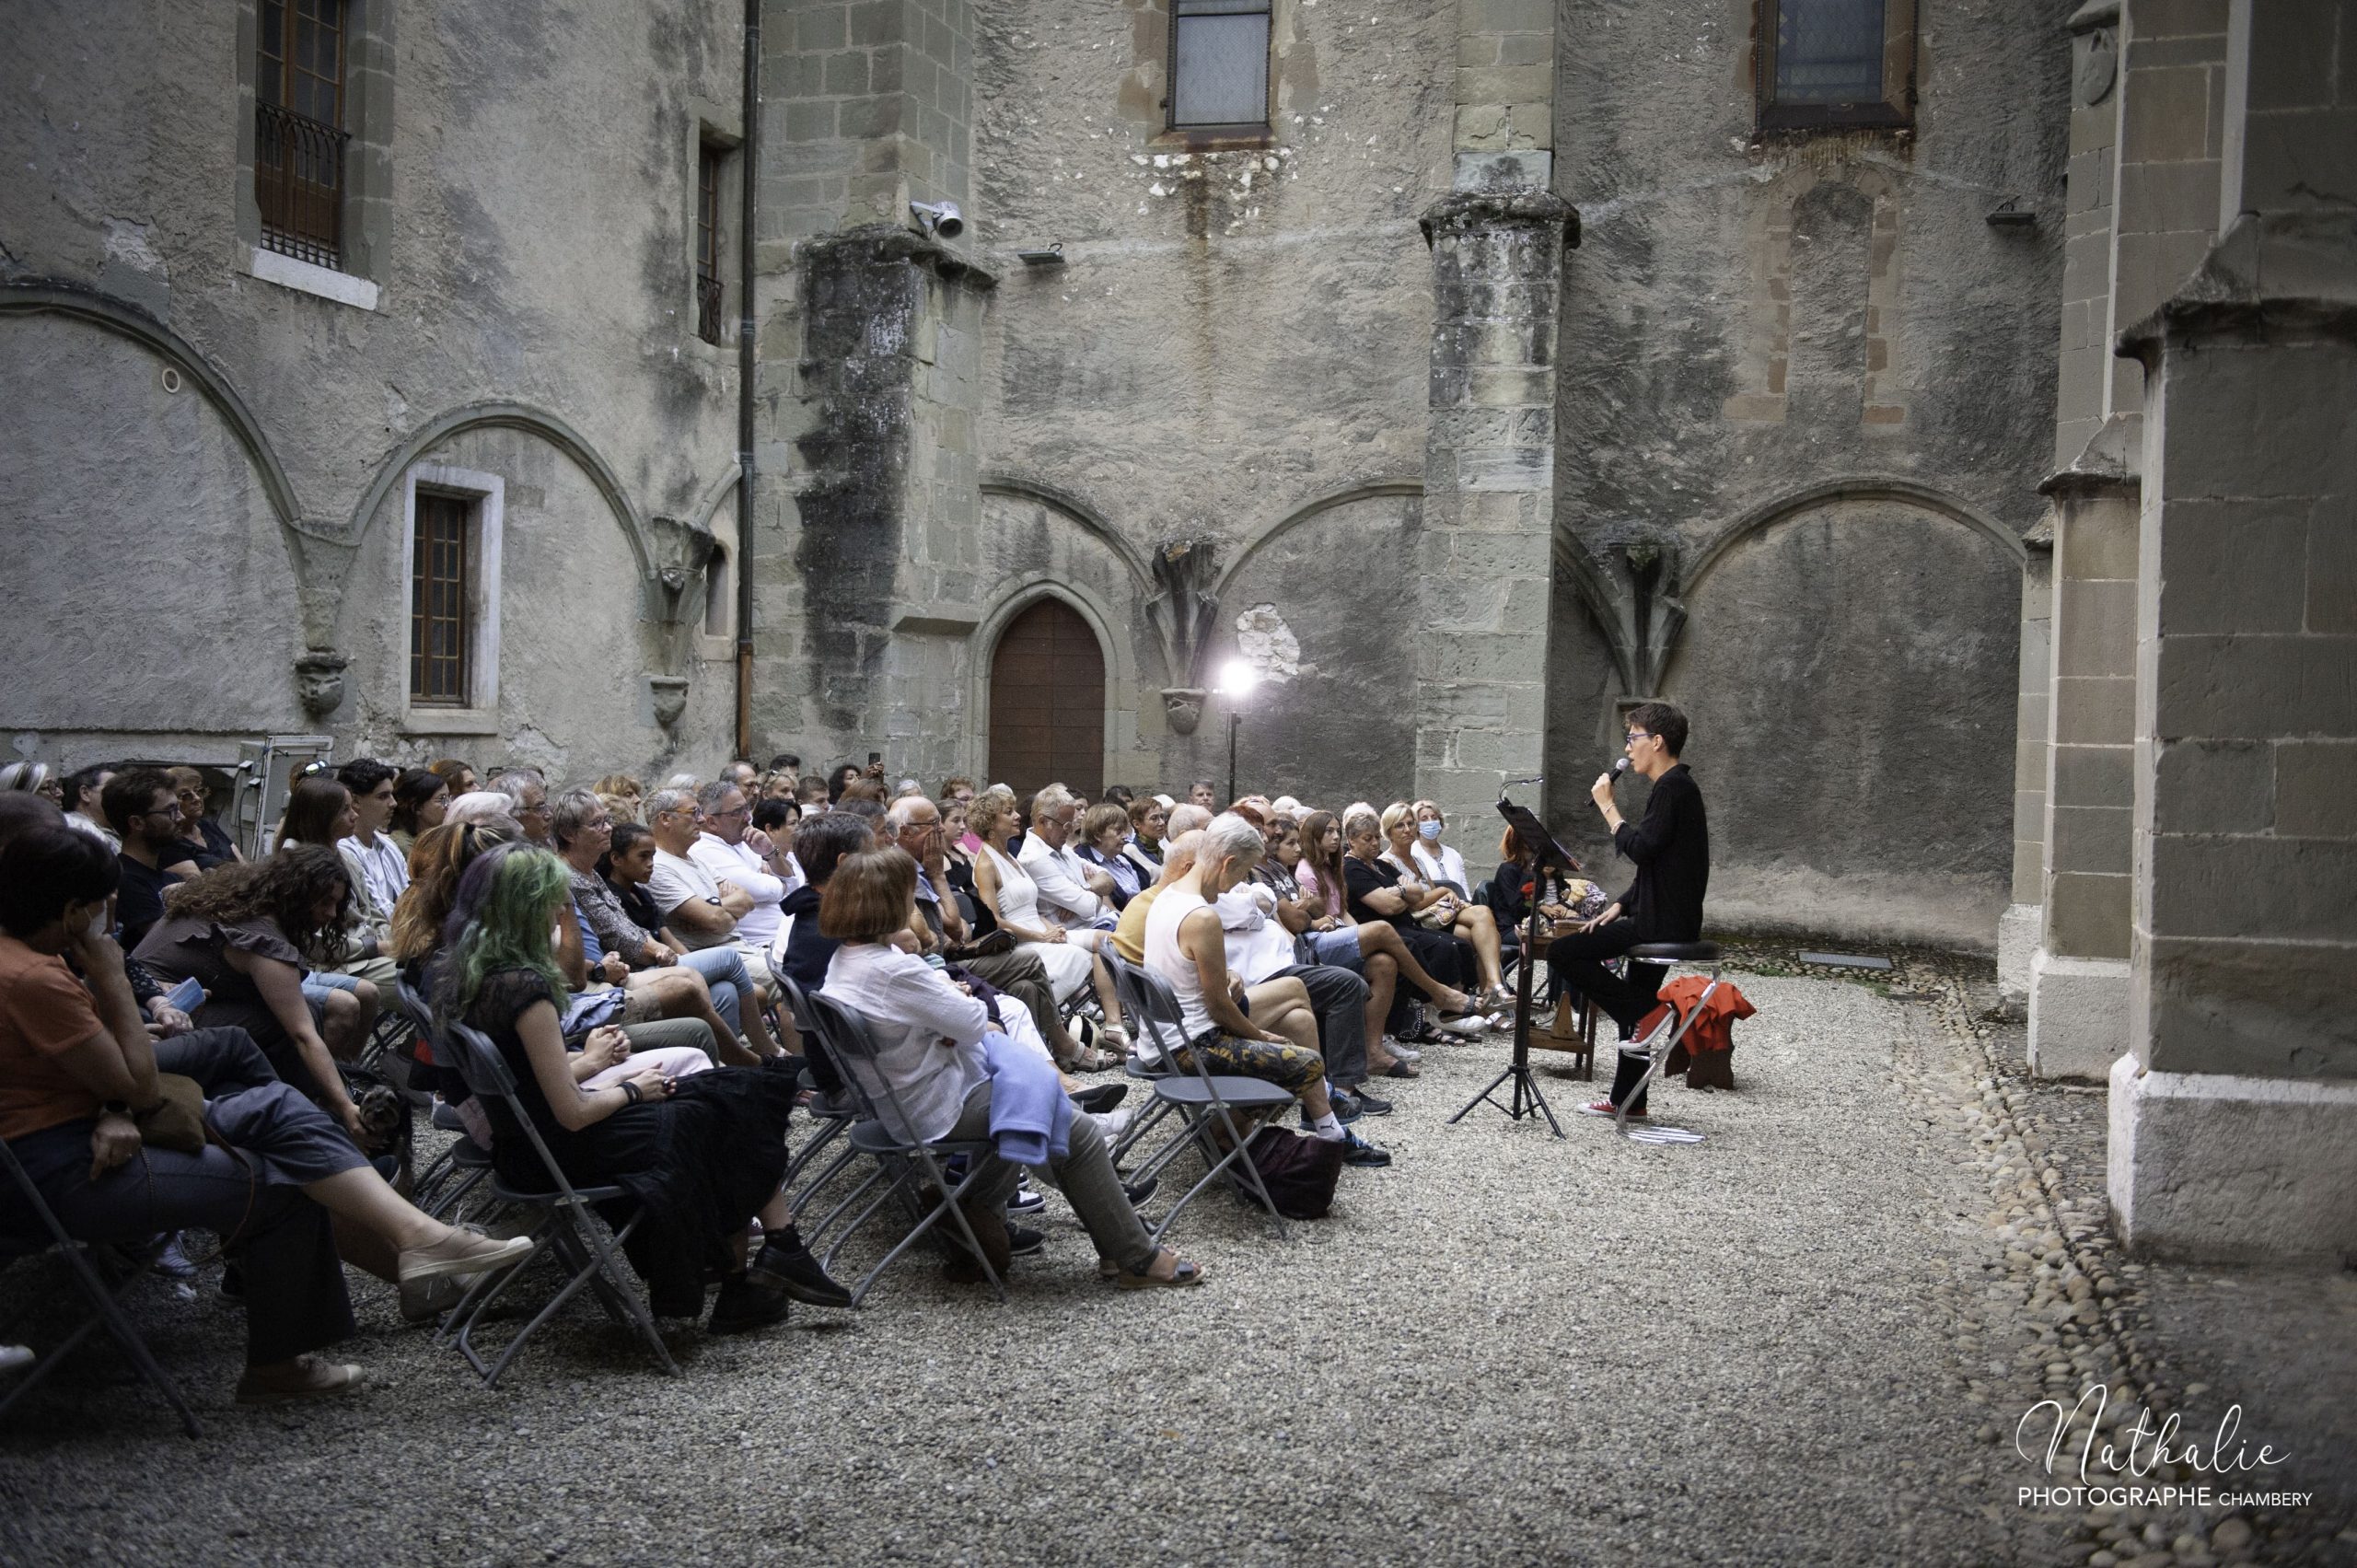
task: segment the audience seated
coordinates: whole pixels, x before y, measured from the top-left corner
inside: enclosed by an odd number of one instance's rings
[[[365,903],[383,915],[382,923],[389,935],[391,912],[408,885],[405,850],[389,836],[397,804],[397,769],[372,759],[359,759],[338,769],[337,778],[351,793],[354,816],[353,830],[334,845],[354,873],[355,887],[365,890]]]
[[[512,766],[496,769],[486,782],[485,788],[509,796],[514,803],[512,814],[522,829],[526,841],[544,848],[551,844],[548,819],[548,790],[544,775],[536,768]]]
[[[733,880],[719,878],[691,856],[704,820],[693,795],[684,790],[667,788],[656,791],[646,802],[648,825],[656,848],[647,889],[667,925],[691,949],[738,945],[737,923],[755,908],[754,897]]]
[[[975,896],[990,912],[996,925],[1041,959],[1061,1005],[1092,982],[1107,1022],[1107,1045],[1119,1051],[1129,1047],[1110,972],[1094,955],[1097,941],[1108,939],[1110,933],[1091,928],[1071,931],[1040,908],[1040,889],[1027,866],[1006,853],[1019,827],[1013,794],[1002,785],[993,785],[969,807],[969,821],[983,846],[975,866]],[[1060,847],[1072,807],[1069,795],[1058,790],[1062,805],[1051,802],[1047,812]],[[1095,899],[1087,889],[1066,888],[1066,897]]]
[[[834,944],[825,936],[816,917],[823,888],[842,857],[873,847],[874,833],[866,820],[853,813],[830,811],[806,817],[798,830],[794,851],[808,880],[788,896],[781,906],[782,920],[767,960],[772,973],[783,975],[807,991],[822,985]]]
[[[373,1024],[381,988],[389,984],[396,969],[389,954],[392,906],[379,903],[373,890],[343,854],[342,846],[354,831],[359,813],[350,791],[337,780],[320,773],[298,779],[291,792],[275,848],[281,852],[296,843],[333,849],[344,862],[353,894],[348,909],[344,941],[325,952],[323,969],[305,978],[304,992],[317,1003],[331,989],[349,992],[361,998],[368,1023]]]
[[[236,1390],[241,1404],[345,1393],[364,1380],[359,1366],[326,1361],[315,1353],[350,1336],[354,1327],[336,1250],[341,1241],[353,1260],[408,1288],[436,1278],[477,1276],[529,1252],[528,1238],[490,1239],[433,1221],[394,1193],[342,1130],[276,1078],[236,1029],[171,1052],[168,1070],[197,1080],[212,1142],[192,1153],[145,1144],[134,1119],[161,1102],[158,1054],[125,981],[122,952],[104,930],[103,912],[121,863],[87,837],[60,827],[35,827],[0,850],[0,1132],[68,1232],[88,1241],[138,1242],[183,1226],[216,1231],[242,1271],[247,1318],[247,1366]],[[0,1194],[0,1213],[15,1205],[14,1194]]]
[[[1471,944],[1449,933],[1429,929],[1416,921],[1416,910],[1442,896],[1408,879],[1383,854],[1380,817],[1369,807],[1357,803],[1343,814],[1341,828],[1345,849],[1340,869],[1341,893],[1347,916],[1362,928],[1378,923],[1389,924],[1416,962],[1437,981],[1461,993],[1479,978],[1478,958]],[[1319,890],[1331,900],[1337,893],[1330,873],[1319,873]],[[1409,881],[1407,892],[1399,886]]]
[[[1350,1132],[1337,1118],[1326,1084],[1325,1063],[1317,1047],[1317,1021],[1308,995],[1297,978],[1270,980],[1256,991],[1237,984],[1228,969],[1225,932],[1217,907],[1220,897],[1248,879],[1266,851],[1260,831],[1241,817],[1224,813],[1202,831],[1192,868],[1160,889],[1147,918],[1144,942],[1145,964],[1172,986],[1182,1015],[1177,1067],[1264,1079],[1295,1095],[1316,1136],[1343,1143],[1349,1164],[1388,1165],[1390,1156]]]
[[[134,947],[162,915],[165,891],[199,874],[178,833],[180,808],[166,776],[156,769],[142,768],[113,775],[102,791],[102,809],[119,839],[120,887],[115,913],[125,943]]]
[[[443,778],[454,801],[459,797],[475,791],[478,785],[478,776],[472,768],[459,759],[445,758],[429,764],[427,770]]]
[[[37,796],[64,810],[65,797],[64,781],[44,763],[34,761],[19,761],[0,766],[0,794],[17,792]]]
[[[608,799],[610,810],[613,798],[620,798],[627,804],[627,811],[617,816],[617,821],[636,821],[642,819],[641,814],[646,792],[644,786],[633,775],[612,773],[601,778],[591,787],[592,793]]]
[[[750,906],[737,918],[733,935],[737,948],[760,981],[768,980],[765,957],[781,919],[780,905],[788,888],[789,851],[751,827],[752,799],[739,784],[725,779],[704,786],[698,794],[700,832],[691,844],[688,857],[715,881],[736,887],[750,900]]]
[[[1103,871],[1112,885],[1109,897],[1117,913],[1158,871],[1142,872],[1140,864],[1127,856],[1132,827],[1128,811],[1119,804],[1105,802],[1089,807],[1080,821],[1080,842],[1075,847],[1079,859]]]
[[[624,1245],[658,1315],[682,1317],[702,1311],[706,1269],[718,1271],[723,1282],[707,1325],[713,1333],[740,1332],[785,1319],[791,1300],[848,1307],[849,1296],[802,1247],[781,1184],[788,1159],[786,1132],[796,1093],[795,1074],[768,1067],[724,1067],[673,1079],[644,1070],[601,1089],[586,1087],[559,1030],[564,989],[548,935],[567,904],[570,875],[557,857],[526,843],[496,846],[466,868],[445,932],[447,951],[435,997],[437,1012],[483,1031],[518,1082],[517,1100],[570,1180],[621,1186],[646,1214]],[[505,1103],[490,1108],[493,1160],[505,1179],[530,1189],[547,1180]],[[748,1223],[758,1217],[765,1234],[760,1254],[747,1264]]]
[[[1427,929],[1446,932],[1469,943],[1474,951],[1483,1006],[1506,1006],[1512,999],[1503,984],[1501,944],[1493,914],[1486,907],[1469,902],[1457,893],[1425,880],[1412,858],[1418,834],[1413,808],[1402,802],[1387,807],[1378,822],[1389,846],[1380,859],[1399,874],[1393,885],[1395,893],[1406,901],[1411,917]],[[1453,859],[1457,877],[1464,876],[1461,857]]]
[[[1120,853],[1139,872],[1141,887],[1150,884],[1158,877],[1161,865],[1161,847],[1167,822],[1167,812],[1156,797],[1149,796],[1133,799],[1125,809],[1132,835]]]
[[[1214,808],[1218,797],[1216,782],[1209,779],[1198,779],[1189,786],[1187,802],[1209,812]]]
[[[515,825],[516,831],[520,835],[523,830],[514,815],[517,802],[513,796],[499,791],[477,790],[456,796],[446,811],[444,820],[446,824],[464,824],[498,821]]]
[[[1048,1086],[1026,1075],[1026,1054],[993,1028],[985,1005],[891,940],[910,923],[917,879],[917,864],[896,846],[852,854],[834,869],[818,914],[823,934],[838,945],[829,962],[823,993],[865,1019],[877,1046],[873,1062],[838,1069],[879,1074],[890,1096],[877,1095],[892,1133],[915,1141],[996,1137],[999,1144],[964,1211],[994,1268],[1017,1248],[1036,1249],[1035,1237],[1009,1237],[1002,1215],[1020,1177],[1006,1156],[1011,1145],[1040,1157],[1026,1161],[1063,1191],[1117,1284],[1125,1289],[1198,1284],[1204,1275],[1201,1267],[1153,1244],[1116,1173],[1100,1128]],[[1051,1110],[1046,1130],[1025,1144],[993,1125],[993,1094],[1003,1101],[1022,1094],[1045,1098]]]
[[[1417,1055],[1391,1039],[1408,1028],[1408,998],[1396,990],[1399,979],[1431,1001],[1444,1016],[1439,1028],[1465,1039],[1485,1033],[1486,1023],[1464,1016],[1474,1009],[1475,998],[1429,973],[1420,955],[1438,947],[1454,958],[1462,951],[1456,944],[1421,943],[1412,948],[1399,925],[1381,918],[1362,920],[1352,911],[1341,823],[1329,811],[1309,812],[1295,839],[1295,854],[1288,862],[1309,921],[1306,937],[1322,962],[1349,964],[1354,953],[1370,987],[1369,1012],[1379,1003],[1385,1010],[1381,1051],[1403,1061],[1413,1062]],[[1378,1062],[1373,1070],[1387,1072]],[[1371,1027],[1370,1040],[1379,1038]]]
[[[799,804],[790,796],[762,798],[754,803],[750,827],[773,847],[775,863],[784,889],[781,898],[807,880],[791,848],[803,814]]]
[[[389,833],[404,862],[420,833],[442,823],[452,797],[447,782],[425,768],[402,769],[394,784],[394,806]]]
[[[200,872],[243,858],[228,833],[208,811],[208,797],[204,775],[193,767],[177,766],[163,770],[170,783],[180,809],[180,838]]]

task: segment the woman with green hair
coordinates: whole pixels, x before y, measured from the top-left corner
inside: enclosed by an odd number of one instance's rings
[[[706,1269],[717,1269],[724,1280],[708,1325],[715,1334],[741,1331],[784,1320],[791,1301],[847,1307],[852,1298],[803,1247],[781,1187],[788,1158],[786,1129],[796,1093],[796,1075],[772,1067],[723,1067],[671,1080],[651,1066],[606,1087],[589,1089],[559,1029],[565,986],[552,952],[551,928],[565,910],[570,874],[556,855],[528,844],[509,842],[483,854],[464,872],[448,918],[435,990],[436,1013],[465,1022],[491,1040],[517,1082],[517,1100],[570,1180],[621,1186],[646,1213],[624,1246],[658,1316],[687,1317],[700,1313]],[[495,1167],[504,1179],[528,1188],[546,1182],[527,1140],[505,1102],[488,1104]],[[758,1217],[765,1230],[761,1251],[747,1267],[748,1222]]]

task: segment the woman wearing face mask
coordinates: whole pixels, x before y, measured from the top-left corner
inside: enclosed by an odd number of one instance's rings
[[[1442,842],[1446,825],[1444,815],[1435,802],[1426,799],[1413,803],[1417,836],[1411,846],[1414,865],[1426,882],[1455,893],[1460,899],[1470,898],[1470,886],[1460,853]]]

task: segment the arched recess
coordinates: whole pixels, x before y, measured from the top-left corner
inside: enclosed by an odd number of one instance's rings
[[[1113,635],[1116,622],[1106,606],[1086,588],[1041,575],[1015,586],[967,638],[969,682],[965,754],[986,772],[991,725],[992,674],[1000,641],[1017,618],[1042,599],[1054,598],[1075,612],[1095,636],[1103,662],[1106,699],[1101,722],[1101,779],[1117,778],[1115,705],[1119,692],[1135,690],[1136,672],[1127,639]]]
[[[1830,480],[1779,497],[1750,509],[1713,537],[1681,575],[1685,591],[1694,591],[1732,548],[1749,536],[1803,512],[1813,510],[1838,500],[1894,501],[1948,518],[1983,534],[2007,551],[2016,563],[2026,563],[2028,552],[2018,534],[1969,505],[1945,493],[1902,479],[1875,476],[1858,476]]]
[[[740,569],[734,511],[722,523],[721,508],[732,505],[738,483],[738,471],[733,467],[701,495],[691,515],[694,527],[711,539],[712,546],[700,586],[701,599],[688,607],[687,619],[694,623],[698,656],[707,660],[733,658],[737,612],[737,574]]]
[[[0,316],[50,314],[78,319],[141,344],[176,367],[214,407],[237,437],[254,466],[280,523],[302,530],[307,524],[292,484],[258,419],[226,379],[191,343],[138,308],[108,295],[64,285],[0,285]]]
[[[1227,589],[1247,563],[1262,549],[1294,528],[1331,509],[1366,499],[1389,496],[1422,496],[1424,487],[1421,478],[1399,478],[1366,482],[1321,496],[1294,510],[1246,541],[1222,569],[1213,593],[1224,602]]]
[[[1073,494],[1048,483],[1023,476],[1001,474],[987,477],[980,483],[981,494],[1032,501],[1060,514],[1103,544],[1123,564],[1141,591],[1151,592],[1153,580],[1148,560],[1096,509]]]
[[[463,433],[479,429],[513,429],[532,433],[563,453],[589,478],[623,528],[642,574],[652,576],[658,555],[649,523],[630,498],[618,475],[586,438],[559,416],[524,404],[486,401],[450,410],[414,431],[384,462],[352,514],[348,535],[354,544],[412,464],[440,445]]]

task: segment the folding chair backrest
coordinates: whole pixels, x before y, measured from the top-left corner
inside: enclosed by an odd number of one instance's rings
[[[1117,989],[1126,1011],[1141,1020],[1161,1056],[1163,1070],[1173,1074],[1182,1071],[1176,1053],[1187,1044],[1183,1011],[1175,991],[1167,979],[1144,966],[1133,964],[1115,954],[1106,953],[1106,960],[1113,969]],[[1196,1076],[1209,1086],[1210,1073],[1202,1060],[1190,1053]]]
[[[435,1024],[430,1003],[411,983],[405,976],[396,978],[395,986],[397,1005],[421,1037],[431,1046],[440,1047],[440,1032]]]
[[[531,1117],[519,1100],[516,1076],[493,1042],[481,1031],[453,1018],[440,1035],[466,1085],[479,1099],[504,1101],[548,1174],[552,1190],[572,1198],[575,1189],[548,1148]]]
[[[906,1113],[896,1092],[877,1061],[877,1047],[867,1019],[823,992],[804,993],[804,1002],[816,1035],[830,1057],[840,1075],[860,1101],[865,1119],[879,1122],[892,1135],[905,1140],[916,1123]]]

